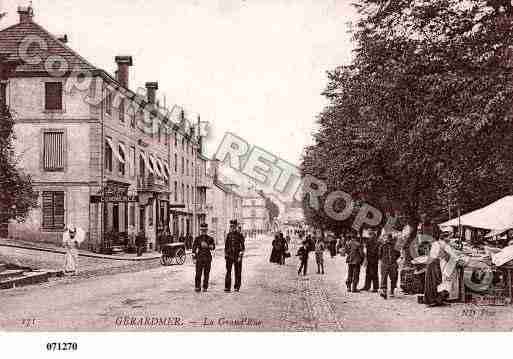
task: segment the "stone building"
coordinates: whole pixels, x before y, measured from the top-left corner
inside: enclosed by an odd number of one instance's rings
[[[132,56],[116,56],[117,69],[115,77],[94,66],[67,45],[67,36],[58,38],[34,22],[34,10],[30,7],[18,7],[19,23],[0,31],[0,56],[7,54],[19,54],[23,62],[8,78],[0,82],[0,99],[6,103],[15,118],[16,152],[19,157],[19,165],[31,176],[38,195],[38,208],[32,210],[26,223],[10,223],[8,236],[43,241],[60,241],[63,228],[72,223],[88,232],[85,247],[98,251],[109,245],[105,238],[116,238],[123,246],[137,233],[144,233],[150,249],[156,248],[158,235],[166,228],[177,237],[188,234],[196,235],[200,220],[205,220],[206,191],[211,185],[206,175],[206,160],[201,155],[201,139],[199,135],[199,116],[188,115],[182,110],[169,112],[157,102],[158,82],[146,82],[145,94],[129,90],[129,73],[133,63]]]
[[[229,221],[234,219],[241,222],[242,218],[242,198],[236,191],[238,185],[230,183],[226,183],[221,180],[219,176],[219,161],[213,159],[210,163],[210,172],[213,179],[213,186],[207,193],[207,205],[206,222],[209,226],[209,232],[215,239],[218,244],[223,243],[229,230]]]
[[[270,230],[269,215],[268,209],[266,207],[265,202],[265,198],[253,188],[248,188],[241,193],[242,201],[242,216],[243,230],[246,232],[256,231],[261,232],[265,232]]]

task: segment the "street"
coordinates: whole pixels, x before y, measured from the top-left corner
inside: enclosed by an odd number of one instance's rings
[[[241,292],[224,293],[224,259],[220,250],[213,260],[209,292],[196,294],[193,289],[194,266],[189,257],[183,266],[160,267],[131,273],[122,273],[83,278],[65,278],[40,285],[0,291],[0,326],[3,330],[72,331],[99,330],[134,331],[204,331],[354,331],[509,330],[513,329],[513,316],[508,307],[477,307],[464,304],[453,304],[449,307],[429,308],[416,303],[416,297],[399,294],[395,297],[385,301],[375,293],[347,293],[345,289],[345,258],[338,256],[332,259],[327,252],[325,258],[326,276],[316,274],[315,261],[311,253],[307,277],[297,277],[296,246],[292,245],[292,256],[283,267],[269,262],[270,237],[246,240],[247,248],[243,266],[243,279]]]

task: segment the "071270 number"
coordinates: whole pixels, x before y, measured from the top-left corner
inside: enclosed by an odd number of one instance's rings
[[[46,347],[48,351],[76,351],[78,347],[78,346],[76,342],[50,342],[46,344]]]

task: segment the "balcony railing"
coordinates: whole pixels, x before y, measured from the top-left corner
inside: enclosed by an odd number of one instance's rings
[[[211,188],[213,184],[213,178],[209,176],[204,175],[202,176],[198,176],[197,179],[197,185],[198,187],[202,187]]]
[[[152,175],[150,175],[146,177],[138,176],[137,179],[137,187],[139,191],[145,191],[160,192],[167,191],[169,190],[168,186],[163,179],[157,177]]]
[[[199,203],[195,204],[195,209],[197,214],[206,214],[207,210],[207,205],[204,203]]]

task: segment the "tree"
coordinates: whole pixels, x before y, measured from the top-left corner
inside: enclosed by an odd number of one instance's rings
[[[24,221],[30,209],[36,207],[37,203],[37,195],[32,188],[31,178],[18,168],[13,146],[14,134],[13,129],[14,125],[14,121],[10,112],[6,106],[0,106],[0,236],[6,236],[7,232],[7,224],[9,220],[14,219],[18,221]]]
[[[279,208],[269,197],[265,196],[264,192],[261,190],[259,190],[258,193],[265,201],[265,207],[269,214],[269,219],[272,224],[277,217],[278,219],[278,217],[280,213]]]
[[[513,85],[511,61],[513,32],[511,7],[507,1],[407,0],[360,0],[357,5],[361,16],[355,36],[356,46],[354,61],[349,65],[328,72],[328,84],[324,94],[330,103],[317,117],[320,128],[315,137],[315,144],[305,152],[301,167],[304,175],[310,174],[326,182],[329,191],[344,190],[350,194],[361,193],[364,200],[385,212],[396,211],[416,229],[420,213],[426,212],[436,219],[448,219],[449,201],[463,212],[492,201],[513,190],[508,180],[513,174],[511,149],[513,137],[512,105]],[[305,216],[333,225],[323,212],[309,215],[306,208]]]

